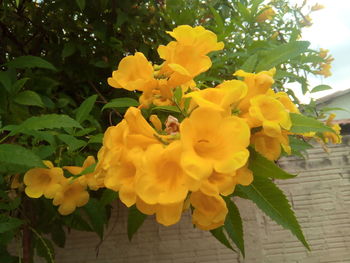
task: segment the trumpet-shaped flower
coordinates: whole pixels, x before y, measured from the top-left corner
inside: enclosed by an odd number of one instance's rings
[[[267,6],[256,18],[256,21],[259,22],[263,22],[267,20],[272,20],[272,19],[276,14],[276,13],[271,7]]]
[[[155,85],[156,85],[156,81],[153,76],[154,72],[153,68],[149,61],[145,57],[142,53],[136,52],[133,56],[131,55],[124,58],[120,61],[119,65],[117,70],[112,72],[112,77],[108,78],[108,84],[115,88],[122,88],[131,91],[137,90],[142,91]]]
[[[135,182],[137,181],[139,168],[138,168],[143,152],[141,148],[135,148],[128,150],[125,149],[121,156],[119,160],[115,160],[114,165],[110,167],[106,173],[104,183],[106,187],[115,191],[119,191],[119,198],[125,205],[129,207],[135,204],[137,196],[135,190]]]
[[[136,191],[140,198],[148,204],[159,204],[163,205],[168,204],[183,202],[188,194],[189,188],[189,178],[180,164],[182,148],[180,141],[174,141],[165,148],[161,145],[157,144],[150,146],[145,153],[144,164],[142,168],[141,174],[136,184]]]
[[[100,188],[104,185],[100,183],[102,182],[98,182],[95,176],[95,172],[91,172],[83,175],[78,178],[79,181],[84,185],[88,185],[88,187],[92,190],[97,190]],[[74,175],[78,175],[82,173],[85,169],[95,164],[96,162],[94,157],[92,156],[88,156],[81,167],[75,166],[64,166],[63,168],[70,172],[70,173]]]
[[[262,125],[264,131],[268,136],[275,137],[279,136],[281,133],[281,127],[287,130],[289,130],[291,126],[291,122],[290,117],[288,112],[285,108],[283,104],[276,99],[270,96],[264,95],[258,95],[250,100],[251,105],[249,109],[249,115],[253,118],[254,126],[258,126]]]
[[[229,81],[225,81],[221,84],[214,88],[208,88],[201,90],[188,93],[185,97],[191,97],[193,102],[197,105],[201,107],[207,107],[221,111],[225,112],[229,115],[231,115],[231,107],[238,103],[247,93],[248,88],[243,81],[235,80],[231,80]]]
[[[169,226],[175,224],[180,220],[183,210],[184,206],[183,202],[168,204],[152,204],[154,205],[148,204],[141,199],[137,197],[136,205],[137,209],[143,213],[147,215],[151,215],[156,214],[156,218],[157,222],[165,226]]]
[[[213,196],[209,196],[204,194],[200,191],[191,193],[190,201],[194,209],[192,216],[192,221],[199,229],[206,230],[211,230],[219,227],[224,224],[226,216],[228,212],[225,201],[219,195]]]
[[[25,173],[24,178],[24,184],[26,185],[25,192],[29,197],[34,198],[38,198],[43,195],[47,198],[51,199],[54,198],[56,193],[61,187],[61,183],[66,179],[63,174],[63,170],[58,167],[54,167],[50,161],[44,161],[44,164],[49,168],[35,168],[31,169]]]
[[[274,82],[273,77],[277,69],[273,68],[268,71],[262,71],[256,74],[252,73],[248,73],[241,70],[236,71],[233,75],[241,77],[245,78],[244,79],[244,81],[248,87],[248,91],[246,96],[245,97],[240,103],[238,107],[242,112],[243,113],[247,112],[250,106],[250,100],[254,97],[258,95],[265,94],[270,90],[272,85]]]
[[[70,214],[75,211],[76,207],[80,207],[85,205],[89,199],[89,195],[86,190],[86,186],[82,185],[79,180],[75,180],[71,178],[64,180],[61,188],[56,194],[53,200],[53,205],[59,206],[58,211],[61,215],[66,215]]]
[[[236,170],[245,165],[249,156],[249,152],[246,148],[249,144],[250,132],[249,127],[243,119],[234,116],[224,117],[218,111],[207,108],[200,107],[192,112],[191,116],[183,121],[180,126],[181,141],[183,145],[183,151],[181,159],[181,163],[186,173],[199,183],[210,176],[214,170],[219,173],[232,173]]]

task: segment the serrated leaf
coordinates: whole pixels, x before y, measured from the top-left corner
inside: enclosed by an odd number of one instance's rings
[[[16,218],[1,214],[0,217],[0,233],[4,233],[11,230],[16,229],[22,225],[23,223],[23,221],[17,218]]]
[[[97,97],[97,95],[93,95],[91,96],[85,100],[84,101],[79,107],[76,112],[76,117],[75,119],[80,123],[81,123],[87,119],[96,101]]]
[[[282,63],[284,63],[291,59],[292,59],[308,50],[308,48],[310,44],[308,41],[296,41],[294,42],[286,43],[270,49],[264,53],[264,57],[260,59],[260,61],[257,66],[256,68],[256,72],[258,72],[264,70],[268,70]]]
[[[39,68],[48,69],[52,70],[57,71],[57,70],[52,64],[40,57],[32,56],[20,56],[9,62],[7,64],[8,67],[11,67],[19,69],[32,68]]]
[[[40,96],[35,92],[30,90],[26,90],[26,91],[21,92],[15,96],[14,101],[15,102],[21,105],[32,106],[37,106],[42,108],[46,107],[45,106]]]
[[[243,226],[239,211],[237,207],[229,197],[224,198],[228,209],[228,214],[225,219],[224,228],[228,234],[230,238],[235,244],[241,252],[244,258],[245,256],[244,242],[243,231]]]
[[[285,228],[290,230],[308,250],[311,250],[302,232],[301,228],[287,199],[281,190],[269,179],[258,176],[254,176],[254,180],[252,184],[248,186],[244,186],[238,185],[237,187],[248,196],[250,200],[254,202],[261,210],[273,220]]]
[[[21,146],[12,144],[1,144],[0,147],[0,164],[3,165],[5,164],[16,165],[23,168],[24,167],[28,169],[36,167],[41,167],[45,168],[45,166],[42,161],[41,158],[36,155],[31,151]]]
[[[314,93],[318,92],[332,89],[332,87],[328,85],[326,85],[322,84],[324,85],[319,85],[313,88],[310,92],[310,93]]]
[[[254,72],[255,67],[258,59],[258,55],[256,54],[254,54],[250,56],[244,63],[240,68],[241,69],[246,72]]]
[[[210,231],[210,232],[217,240],[228,248],[234,251],[235,251],[231,245],[224,232],[223,227],[221,227],[211,230]]]
[[[133,236],[137,231],[143,223],[147,216],[139,211],[136,207],[135,205],[133,206],[131,206],[128,210],[128,214],[127,231],[129,240],[131,241]]]
[[[84,142],[86,141],[80,140],[71,135],[65,134],[59,134],[57,137],[63,142],[68,145],[69,152],[70,151],[74,151],[86,145],[88,143]]]
[[[89,202],[83,207],[87,214],[92,227],[94,231],[98,234],[101,239],[103,238],[104,226],[107,220],[105,208],[95,199],[94,198],[90,198]]]
[[[85,0],[76,0],[76,2],[81,11],[83,11],[85,7]]]
[[[114,99],[110,102],[103,106],[102,111],[108,108],[126,108],[134,106],[134,107],[139,105],[139,102],[136,100],[131,98],[127,98],[128,97],[124,98],[120,98]]]
[[[76,121],[70,117],[66,115],[50,114],[46,114],[48,115],[35,116],[28,119],[23,122],[19,125],[14,128],[10,133],[10,137],[24,130],[40,130],[44,129],[65,128],[74,128],[72,127],[82,128],[80,124]]]
[[[301,152],[307,151],[305,150],[313,148],[313,146],[302,139],[299,139],[293,136],[289,136],[289,144],[292,150],[292,154],[295,154],[301,156]]]
[[[313,118],[302,115],[303,114],[290,113],[291,120],[292,124],[290,131],[294,133],[298,133],[317,132],[334,132],[334,130],[330,128],[330,127],[319,121]]]
[[[296,175],[290,174],[286,172],[275,164],[275,163],[267,159],[259,153],[252,148],[250,148],[249,169],[253,172],[254,176],[256,175],[262,177],[280,179],[288,179],[296,177]]]

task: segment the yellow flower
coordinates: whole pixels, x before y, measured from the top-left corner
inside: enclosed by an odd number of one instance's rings
[[[325,7],[322,5],[317,3],[311,7],[311,11],[317,11],[322,9]]]
[[[320,48],[319,55],[320,57],[324,59],[328,56],[329,50],[327,49]]]
[[[219,227],[224,224],[226,216],[228,212],[225,201],[219,195],[213,196],[209,196],[204,194],[200,191],[191,193],[190,201],[194,209],[192,216],[192,221],[199,229],[206,230],[211,230]]]
[[[262,125],[264,131],[268,136],[275,137],[279,136],[281,133],[281,127],[287,130],[289,130],[291,126],[291,122],[290,117],[288,112],[285,108],[283,104],[276,99],[270,96],[264,95],[260,95],[251,99],[251,106],[249,109],[249,115],[253,118],[254,122],[260,123],[259,126]],[[256,126],[256,123],[253,124]]]
[[[339,125],[338,124],[334,124],[333,121],[336,116],[335,114],[330,114],[326,122],[326,125],[330,127],[335,131],[333,132],[324,132],[323,135],[324,139],[326,143],[330,142],[334,144],[340,144],[342,140],[342,136],[340,134],[341,129]]]
[[[235,76],[244,77],[244,81],[248,87],[248,91],[246,96],[245,97],[240,103],[238,107],[243,113],[248,111],[250,104],[250,100],[255,96],[262,94],[264,94],[270,90],[272,85],[274,82],[273,77],[277,69],[273,68],[268,71],[262,71],[256,74],[254,73],[248,73],[241,70],[236,71],[233,75]]]
[[[182,202],[185,200],[190,186],[188,176],[182,168],[180,164],[180,159],[182,150],[180,141],[174,141],[165,148],[161,145],[151,145],[145,153],[144,164],[140,172],[141,174],[136,184],[136,192],[141,199],[148,204],[159,204],[163,205]]]
[[[293,113],[300,113],[296,105],[292,102],[287,93],[283,92],[278,92],[273,95],[278,101],[282,103],[287,111]]]
[[[210,196],[217,196],[221,194],[225,196],[229,195],[233,193],[236,185],[239,184],[247,186],[253,181],[253,175],[251,171],[245,166],[230,174],[226,174],[218,173],[214,171],[207,179],[203,181],[200,187],[200,191],[204,194]]]
[[[162,129],[162,124],[160,120],[157,115],[152,114],[149,119],[150,119],[150,121],[153,125],[153,126],[156,130],[161,131]]]
[[[260,132],[254,133],[251,137],[251,142],[254,146],[256,151],[263,155],[264,156],[268,159],[273,161],[278,159],[280,157],[281,153],[281,145],[285,151],[289,154],[291,154],[291,147],[290,149],[287,133],[282,131],[282,133],[276,137],[271,137],[262,131]]]
[[[100,183],[102,182],[98,182],[95,176],[94,172],[80,176],[78,179],[83,185],[88,185],[91,190],[97,190],[102,187],[104,185]],[[63,169],[65,169],[74,175],[78,175],[84,171],[87,168],[91,166],[96,163],[95,158],[92,156],[88,156],[81,167],[75,166],[64,166]]]
[[[236,170],[245,165],[249,156],[249,151],[245,148],[249,145],[250,131],[248,126],[244,120],[238,117],[234,116],[223,117],[218,111],[207,108],[200,107],[192,112],[191,116],[183,121],[180,126],[181,141],[183,145],[183,151],[181,159],[181,163],[186,173],[199,183],[210,176],[214,170],[219,173],[227,174],[232,173]]]
[[[331,70],[330,72],[331,66],[331,65],[327,63],[324,63],[320,65],[320,67],[321,69],[317,71],[314,72],[315,74],[322,75],[325,77],[328,77],[332,75]]]
[[[153,67],[148,61],[142,53],[136,52],[134,56],[131,55],[124,58],[120,61],[117,71],[113,71],[112,77],[108,78],[108,84],[115,88],[122,88],[131,91],[137,90],[142,91],[155,85],[156,85],[156,81],[153,76]]]
[[[227,115],[231,115],[231,106],[235,106],[247,93],[248,88],[243,81],[235,80],[231,80],[229,81],[225,81],[221,84],[214,88],[208,88],[201,90],[188,93],[185,97],[191,97],[193,102],[197,105],[201,107],[207,107],[228,113]]]
[[[266,6],[264,10],[256,17],[256,21],[259,22],[263,22],[267,20],[272,20],[273,18],[276,14],[276,12],[271,8],[272,7]]]
[[[62,182],[66,179],[63,174],[63,170],[58,167],[54,167],[50,161],[43,161],[48,168],[35,168],[31,169],[25,173],[24,178],[24,184],[26,185],[25,192],[29,197],[34,198],[38,198],[43,195],[47,198],[51,199],[55,197],[56,192],[60,189]]]
[[[184,207],[184,206],[183,202],[168,204],[163,205],[159,204],[152,205],[145,203],[142,199],[138,198],[137,197],[136,205],[137,209],[143,213],[147,215],[151,215],[156,214],[156,218],[157,222],[165,226],[169,226],[175,224],[180,220]]]
[[[135,204],[136,200],[135,183],[138,177],[138,166],[141,161],[143,152],[140,148],[134,148],[130,150],[125,149],[119,160],[115,160],[112,166],[107,170],[105,178],[104,183],[106,187],[115,191],[119,191],[119,198],[125,205],[129,207]]]
[[[75,180],[71,178],[64,180],[61,188],[56,194],[53,200],[53,204],[56,206],[59,205],[58,212],[62,215],[66,215],[70,214],[75,211],[76,207],[80,207],[85,205],[89,199],[89,195],[87,191],[86,192],[86,187],[81,184],[79,180]]]
[[[203,55],[205,55],[213,51],[221,50],[225,47],[223,42],[217,42],[217,36],[212,32],[208,30],[201,26],[192,27],[187,25],[181,25],[176,28],[172,31],[167,31],[167,33],[177,40],[178,43],[185,46],[189,46],[196,47],[196,53]]]

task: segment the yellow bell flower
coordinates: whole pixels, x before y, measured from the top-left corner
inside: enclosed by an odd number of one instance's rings
[[[326,122],[326,125],[330,127],[334,130],[334,134],[333,132],[324,132],[323,134],[324,140],[326,143],[330,142],[334,144],[340,144],[342,140],[342,136],[340,134],[341,129],[339,125],[340,124],[334,124],[333,121],[336,116],[334,113],[330,114]]]
[[[278,92],[273,95],[278,101],[282,103],[287,111],[293,113],[300,113],[300,112],[297,107],[291,100],[287,93],[283,92]]]
[[[112,72],[112,77],[108,78],[108,84],[115,88],[122,88],[131,91],[137,90],[142,91],[155,85],[156,85],[156,81],[153,76],[153,68],[149,61],[145,57],[142,53],[136,51],[135,55],[131,55],[124,58],[120,61],[119,65],[117,70]]]
[[[95,176],[95,172],[91,173],[85,174],[79,177],[78,180],[84,185],[88,185],[88,187],[92,190],[97,190],[102,187],[104,185],[100,183],[102,182],[98,182]],[[81,173],[87,168],[92,165],[96,163],[95,158],[92,156],[88,156],[81,167],[77,166],[64,166],[63,169],[65,169],[74,175],[77,175]]]
[[[263,126],[263,130],[268,136],[275,137],[279,136],[281,133],[281,127],[287,130],[291,129],[291,122],[290,117],[288,112],[285,108],[283,104],[276,99],[270,96],[264,95],[258,95],[250,100],[251,105],[249,109],[249,115],[259,123]]]
[[[237,184],[245,185],[246,186],[250,184],[253,180],[253,175],[251,171],[245,166],[230,174],[226,174],[218,173],[214,171],[206,180],[203,180],[199,190],[204,194],[210,196],[217,196],[221,194],[225,196],[229,195],[233,193]]]
[[[321,69],[317,71],[314,72],[315,74],[322,75],[325,77],[328,77],[332,75],[331,71],[330,68],[331,70],[331,65],[327,63],[322,63],[320,66]]]
[[[322,9],[325,7],[322,5],[317,3],[311,7],[311,11],[317,11]]]
[[[248,87],[248,91],[246,96],[245,97],[240,103],[238,107],[243,113],[247,112],[249,108],[250,104],[250,100],[255,96],[267,93],[271,88],[271,87],[274,82],[273,77],[277,69],[273,68],[267,71],[262,71],[255,74],[256,73],[248,73],[241,70],[236,71],[233,75],[236,76],[243,77],[245,82]]]
[[[64,174],[62,168],[56,167],[49,161],[43,161],[48,168],[35,168],[31,169],[25,173],[23,181],[26,186],[25,191],[26,195],[32,198],[40,198],[43,194],[46,198],[50,199],[54,198],[56,193],[61,187],[61,183],[66,179],[63,174]]]
[[[203,107],[208,107],[217,110],[222,111],[227,113],[227,115],[231,115],[231,107],[237,104],[240,100],[246,96],[248,88],[244,82],[239,80],[228,80],[230,81],[225,81],[219,85],[214,88],[208,88],[201,90],[188,93],[185,97],[191,97],[194,104]],[[193,105],[192,108],[196,106]]]
[[[192,27],[188,25],[181,25],[176,28],[172,31],[167,31],[167,33],[177,40],[178,43],[185,46],[189,46],[196,47],[196,53],[203,55],[209,54],[209,52],[221,50],[225,47],[223,42],[217,42],[217,38],[216,34],[208,30],[201,26]]]
[[[114,160],[114,164],[107,170],[105,178],[104,183],[106,187],[115,191],[119,191],[119,197],[122,202],[128,207],[134,205],[136,201],[135,182],[137,181],[139,168],[138,167],[143,154],[144,153],[141,148],[134,148],[130,150],[125,149],[119,160]]]
[[[149,146],[149,147],[145,153],[144,164],[140,172],[140,175],[135,188],[138,195],[142,200],[148,204],[158,204],[165,205],[175,203],[183,202],[187,196],[190,186],[188,177],[180,164],[182,149],[180,141],[175,141],[164,148],[162,145],[157,144]]]
[[[249,146],[250,130],[244,119],[234,116],[223,117],[219,112],[210,108],[203,108],[199,107],[193,111],[190,117],[183,120],[180,126],[181,141],[183,146],[183,151],[181,161],[183,168],[194,180],[198,182],[209,177],[214,170],[219,173],[229,174],[245,165],[249,156],[249,152],[246,148]]]
[[[55,206],[59,206],[58,211],[61,215],[67,215],[73,213],[77,207],[83,206],[88,202],[89,198],[89,194],[86,190],[86,186],[82,185],[79,180],[75,180],[71,178],[67,178],[62,184],[62,186],[53,199],[53,203]]]
[[[224,224],[226,216],[228,212],[225,201],[219,195],[213,196],[209,196],[204,194],[200,191],[191,193],[190,202],[194,208],[192,216],[192,221],[199,229],[206,230],[211,230],[219,227]]]
[[[282,133],[276,137],[272,137],[268,136],[265,132],[261,131],[261,132],[254,133],[251,137],[251,142],[254,146],[256,151],[258,152],[268,159],[272,161],[276,160],[280,157],[281,153],[281,145],[285,151],[289,154],[291,154],[291,149],[289,145],[289,140],[287,134],[287,133],[282,131]]]
[[[136,205],[137,209],[143,213],[147,215],[151,215],[156,214],[156,221],[161,224],[165,226],[169,226],[175,224],[180,220],[184,207],[184,206],[183,202],[168,204],[163,205],[159,204],[155,204],[155,205],[148,204],[141,199],[137,197]]]

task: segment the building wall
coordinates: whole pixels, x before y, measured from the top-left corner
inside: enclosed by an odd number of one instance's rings
[[[176,263],[204,262],[237,263],[303,263],[350,262],[350,136],[345,136],[342,145],[330,146],[328,155],[320,146],[309,151],[309,156],[306,160],[294,158],[287,158],[280,161],[281,166],[290,172],[299,174],[296,178],[285,181],[281,180],[277,182],[289,199],[297,216],[312,250],[308,252],[292,234],[273,222],[265,216],[248,200],[236,199],[244,222],[246,257],[245,260],[238,254],[224,247],[207,232],[198,230],[193,228],[188,214],[183,217],[180,223],[170,227],[164,227],[157,224],[153,217],[149,217],[131,242],[128,241],[126,231],[126,209],[119,203],[114,211],[104,240],[100,245],[96,234],[88,233],[72,232],[69,237],[65,249],[57,249],[56,263],[112,263],[116,262],[145,263],[149,262]]]
[[[348,93],[343,94],[340,96],[335,96],[323,102],[319,103],[317,109],[321,109],[325,107],[330,108],[341,108],[345,110],[335,111],[331,111],[337,114],[335,119],[338,120],[350,119],[350,92],[346,92]],[[324,98],[320,99],[319,99],[321,102]]]

